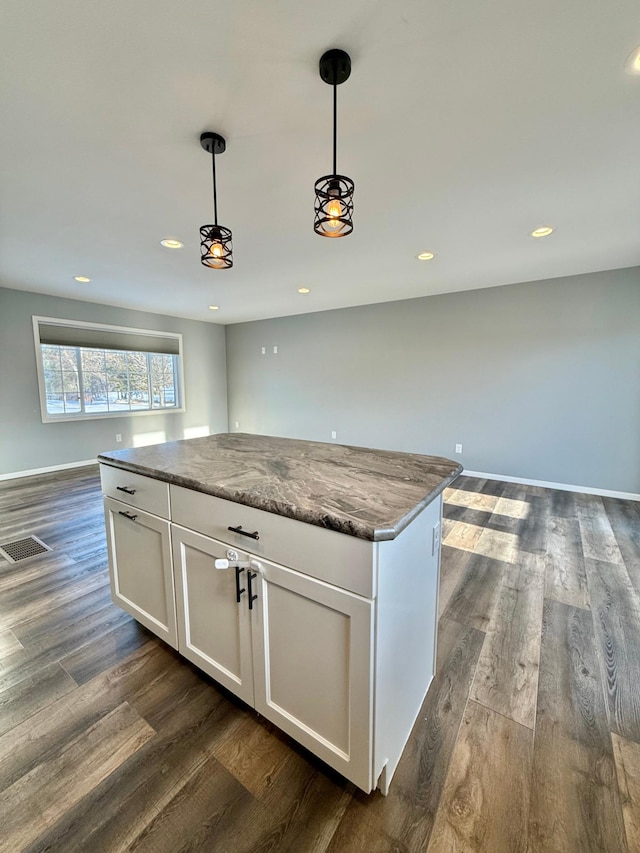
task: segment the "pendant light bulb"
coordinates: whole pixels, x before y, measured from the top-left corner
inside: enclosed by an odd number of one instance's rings
[[[343,207],[338,199],[332,199],[327,206],[327,215],[332,218],[330,224],[335,220],[340,218],[343,213]]]
[[[224,247],[219,243],[217,242],[212,244],[208,253],[209,257],[207,258],[209,266],[216,269],[224,269],[226,265],[223,258],[224,252]]]
[[[341,216],[342,218],[347,210],[340,200],[340,185],[338,181],[333,181],[328,191],[329,200],[326,206],[326,214],[329,218],[325,226],[335,232],[341,225]]]

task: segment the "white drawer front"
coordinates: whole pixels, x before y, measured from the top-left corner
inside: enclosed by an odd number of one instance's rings
[[[169,484],[165,482],[104,464],[100,464],[100,469],[103,494],[166,519],[170,519]]]
[[[177,486],[171,485],[172,520],[176,523],[311,576],[368,598],[376,598],[376,543],[334,532],[309,524]],[[239,527],[248,533],[258,532],[258,539],[232,532],[228,527]]]

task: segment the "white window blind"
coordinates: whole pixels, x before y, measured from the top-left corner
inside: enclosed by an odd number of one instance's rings
[[[37,319],[39,343],[64,346],[170,354],[179,355],[179,336],[124,328],[102,327],[96,324],[72,324],[46,319]]]

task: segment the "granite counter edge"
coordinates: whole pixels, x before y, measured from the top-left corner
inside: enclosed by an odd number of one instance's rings
[[[211,487],[196,480],[128,461],[113,459],[107,455],[99,454],[96,460],[101,464],[125,470],[225,500],[286,517],[336,532],[370,541],[387,541],[395,539],[413,520],[428,505],[454,480],[463,472],[463,466],[459,464],[446,476],[405,515],[395,525],[387,527],[377,527],[352,519],[338,517],[326,512],[315,514],[288,504],[275,504],[272,500],[269,507],[254,498],[250,498],[244,494],[230,491],[224,487]]]

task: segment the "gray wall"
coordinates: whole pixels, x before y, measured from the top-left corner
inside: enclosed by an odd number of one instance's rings
[[[200,428],[212,433],[227,430],[226,368],[225,363],[225,330],[223,326],[21,291],[0,288],[0,474],[46,467],[91,459],[104,450],[133,446],[134,441],[171,440],[185,437],[185,430]],[[183,333],[186,412],[152,415],[135,415],[74,422],[41,423],[32,323],[32,315],[37,315]],[[122,434],[123,442],[116,445],[115,434]]]
[[[640,494],[640,267],[242,324],[226,327],[230,428],[244,431],[328,441],[334,429],[340,442],[454,457],[455,442],[463,443],[462,463],[469,470]]]

